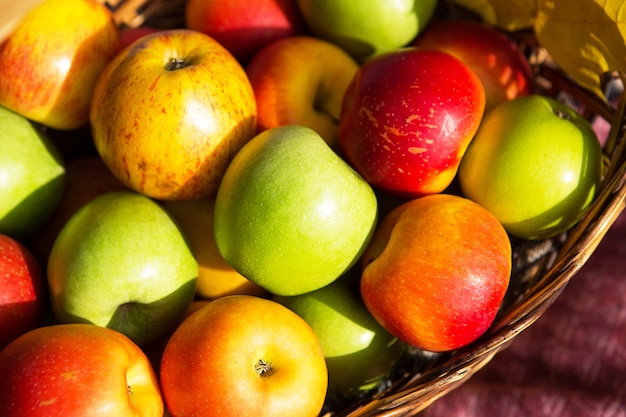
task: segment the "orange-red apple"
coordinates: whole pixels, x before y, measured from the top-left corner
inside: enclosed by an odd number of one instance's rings
[[[152,198],[166,200],[201,198],[215,193],[228,163],[240,147],[256,134],[256,104],[253,91],[243,68],[227,50],[212,38],[199,32],[182,30],[161,31],[142,37],[117,55],[104,71],[96,84],[90,118],[94,142],[98,152],[113,174],[130,188]]]
[[[4,417],[46,417],[53,416],[76,417],[95,416],[162,417],[164,408],[156,375],[144,353],[124,335],[113,330],[88,324],[59,324],[34,329],[16,339],[0,353],[0,414]]]
[[[258,52],[245,68],[254,91],[258,109],[258,131],[289,124],[297,124],[312,128],[335,150],[337,146],[337,131],[343,97],[359,66],[349,54],[334,44],[317,38],[306,36],[297,36],[278,40],[268,45]]]
[[[161,385],[167,408],[173,417],[184,416],[281,417],[285,416],[318,417],[324,403],[327,391],[328,375],[324,358],[318,339],[310,326],[294,312],[276,302],[262,298],[244,295],[234,295],[213,300],[192,314],[177,328],[166,346],[160,368]]]
[[[0,104],[32,120],[57,129],[73,129],[87,124],[91,98],[97,78],[119,49],[119,33],[109,10],[97,1],[85,0],[47,0],[32,8],[23,18],[12,33],[0,46]]]
[[[446,20],[440,20],[431,23],[413,42],[413,46],[438,49],[449,53],[458,58],[471,68],[480,79],[485,90],[486,100],[485,112],[489,110],[498,104],[531,93],[532,75],[529,63],[524,55],[514,42],[503,33],[494,28],[472,21]]]
[[[274,41],[282,38],[304,34],[306,29],[298,8],[294,0],[255,0],[253,4],[247,0],[232,0],[228,1],[210,0],[189,0],[185,7],[185,16],[186,26],[190,29],[205,33],[214,38],[233,54],[240,62],[245,63],[259,50],[264,46]]]
[[[448,351],[467,345],[482,335],[493,322],[508,287],[511,270],[511,243],[503,227],[493,215],[480,205],[462,197],[446,194],[436,194],[408,201],[395,209],[384,218],[362,259],[363,265],[361,292],[364,302],[371,313],[389,332],[412,346],[429,351]]]

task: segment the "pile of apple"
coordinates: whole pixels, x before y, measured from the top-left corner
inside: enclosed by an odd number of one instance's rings
[[[354,399],[377,388],[410,347],[425,352],[448,352],[471,344],[487,331],[501,306],[511,279],[512,239],[546,239],[566,231],[579,220],[593,200],[602,175],[602,147],[590,123],[565,104],[532,93],[532,73],[524,54],[502,33],[475,21],[443,20],[444,1],[368,2],[366,7],[347,1],[276,0],[244,1],[190,0],[185,4],[186,28],[118,28],[109,9],[92,0],[45,0],[30,11],[0,47],[0,416],[67,416],[317,416],[332,398]],[[76,136],[86,152],[71,152]]]

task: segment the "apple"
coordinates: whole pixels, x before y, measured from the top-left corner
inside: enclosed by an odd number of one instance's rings
[[[167,201],[163,203],[163,207],[177,222],[186,237],[198,263],[199,268],[197,284],[196,296],[205,299],[215,299],[227,295],[244,294],[260,296],[268,296],[267,291],[252,282],[233,269],[224,259],[217,248],[214,237],[214,214],[215,198],[210,197],[201,199],[173,201]]]
[[[245,64],[264,46],[276,40],[304,34],[306,29],[298,8],[294,0],[255,0],[253,5],[247,0],[231,0],[226,2],[217,0],[189,0],[185,7],[185,20],[187,28],[207,34],[216,40],[232,53],[239,61]]]
[[[359,66],[353,58],[336,45],[318,38],[307,36],[293,36],[273,42],[258,52],[245,68],[254,91],[258,110],[258,132],[274,127],[290,124],[298,124],[312,128],[325,139],[331,148],[337,149],[337,133],[342,101],[346,90]]]
[[[109,10],[97,1],[83,0],[46,0],[32,8],[0,46],[0,105],[10,109],[29,119],[57,129],[74,129],[87,124],[92,93],[97,78],[119,49],[119,36],[118,29]]]
[[[164,407],[156,375],[147,358],[140,348],[122,334],[113,330],[87,324],[59,324],[34,329],[16,339],[0,353],[0,414],[4,417],[44,417],[53,416],[76,417],[103,415],[112,416],[163,417]]]
[[[45,308],[47,302],[46,279],[39,262],[28,248],[18,241],[8,236],[0,234],[0,351],[14,339],[40,325],[42,321]]]
[[[147,26],[141,26],[137,27],[122,27],[120,30],[120,51],[133,43],[144,36],[158,32],[160,29],[155,27]]]
[[[63,227],[75,212],[92,199],[107,192],[114,191],[128,190],[128,188],[114,176],[98,156],[85,156],[69,160],[65,165],[65,183],[61,200],[46,222],[33,233],[27,241],[27,245],[42,262],[46,262],[55,239]]]
[[[349,398],[358,396],[377,387],[390,373],[394,365],[405,351],[405,345],[385,330],[371,315],[358,295],[350,287],[346,279],[341,278],[320,289],[308,293],[295,296],[274,296],[273,300],[284,305],[304,319],[313,329],[320,343],[327,365],[329,377],[329,397]]]
[[[66,171],[61,155],[46,133],[22,116],[0,106],[0,178],[0,233],[19,238],[27,236],[37,230],[50,217],[51,213],[59,204],[63,194]]]
[[[404,198],[412,198],[441,192],[449,186],[455,177],[461,158],[477,130],[483,116],[485,101],[484,89],[479,79],[463,62],[442,51],[408,47],[372,58],[360,67],[345,95],[339,126],[339,146],[344,157],[375,189]]]
[[[321,410],[327,393],[328,375],[324,357],[315,333],[304,320],[287,308],[278,303],[267,299],[245,295],[234,295],[220,298],[212,301],[189,316],[176,330],[166,345],[160,367],[160,380],[166,407],[173,417],[192,415],[234,417],[282,416],[317,417]]]
[[[412,45],[425,48],[432,48],[441,50],[451,54],[459,59],[469,66],[480,79],[485,90],[486,100],[486,112],[498,104],[530,93],[532,84],[532,74],[529,62],[522,52],[512,40],[503,33],[494,28],[475,21],[463,20],[438,20],[433,22],[413,41]]]
[[[181,29],[159,32],[144,36],[118,54],[103,72],[96,85],[90,116],[94,143],[98,153],[114,175],[132,189],[149,197],[161,200],[180,200],[206,197],[215,194],[227,165],[236,151],[256,133],[256,105],[253,91],[243,68],[227,50],[209,36],[194,31]]]
[[[351,54],[355,59],[361,63],[374,56],[406,46],[425,28],[432,18],[438,1],[434,0],[403,0],[390,2],[386,0],[374,0],[367,2],[356,2],[349,0],[295,0],[307,25],[313,34],[337,44]]]
[[[55,316],[62,323],[84,322],[111,328],[124,334],[140,346],[152,342],[179,324],[194,297],[198,266],[185,238],[176,224],[164,209],[151,199],[132,191],[113,191],[94,198],[74,214],[62,229],[53,245],[48,262],[48,284]]]
[[[314,130],[300,125],[287,125],[262,131],[250,141],[234,157],[225,174],[216,196],[214,219],[214,231],[217,247],[228,264],[251,281],[276,295],[296,295],[315,290],[331,283],[357,262],[373,233],[377,218],[377,199],[370,185],[341,159]]]
[[[566,105],[551,98],[537,95],[530,95],[500,104],[488,113],[461,163],[459,170],[459,182],[464,195],[484,206],[496,216],[510,234],[527,239],[549,238],[565,231],[578,222],[592,202],[597,191],[603,174],[603,156],[599,140],[589,122]]]
[[[434,194],[411,200],[399,206],[384,217],[362,259],[361,294],[366,307],[385,329],[406,343],[420,349],[437,352],[449,351],[468,345],[482,335],[492,323],[502,302],[509,283],[512,265],[510,240],[501,224],[487,209],[466,198],[450,194]]]

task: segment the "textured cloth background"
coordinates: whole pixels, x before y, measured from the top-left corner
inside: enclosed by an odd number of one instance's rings
[[[626,214],[624,212],[611,228],[595,252],[554,303],[533,325],[517,337],[509,347],[501,352],[467,382],[420,413],[420,417],[626,417]]]

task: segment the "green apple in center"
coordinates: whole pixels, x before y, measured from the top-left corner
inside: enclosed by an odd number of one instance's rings
[[[119,331],[142,347],[172,330],[183,318],[195,295],[198,272],[198,265],[184,236],[177,225],[162,207],[152,200],[138,193],[127,191],[114,191],[96,197],[76,212],[64,226],[53,245],[48,262],[48,283],[55,317],[62,323],[90,323]]]
[[[295,295],[315,290],[332,282],[354,265],[372,236],[377,217],[377,200],[371,186],[330,148],[321,136],[311,129],[300,125],[286,125],[266,130],[257,135],[237,153],[227,169],[216,196],[214,218],[214,231],[216,244],[223,257],[233,268],[253,282],[272,293],[280,295]]]

